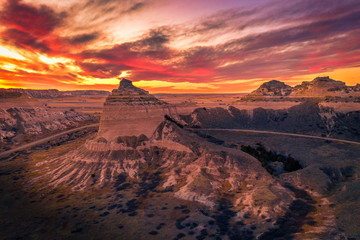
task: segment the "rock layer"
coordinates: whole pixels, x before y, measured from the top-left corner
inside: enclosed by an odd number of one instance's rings
[[[15,136],[24,135],[29,136],[42,134],[79,126],[83,123],[96,122],[97,118],[91,115],[72,111],[58,112],[51,111],[44,107],[36,107],[32,108],[22,107],[13,107],[8,109],[0,109],[0,142],[6,139],[9,140]]]
[[[74,190],[84,189],[90,186],[97,186],[102,187],[114,185],[119,176],[124,174],[130,178],[139,180],[145,172],[150,179],[156,176],[159,180],[158,189],[172,191],[176,197],[202,203],[213,208],[222,197],[224,193],[229,195],[233,204],[243,208],[242,214],[251,212],[254,216],[273,217],[284,212],[293,199],[291,193],[277,182],[261,165],[255,158],[241,151],[228,148],[211,143],[193,133],[183,129],[167,119],[159,125],[151,138],[147,139],[144,135],[137,137],[122,137],[110,142],[103,138],[87,142],[83,147],[70,153],[64,157],[57,158],[45,163],[46,175],[51,178],[50,185],[59,185],[64,184],[72,186]]]
[[[103,137],[109,141],[113,140],[120,136],[136,136],[143,134],[149,137],[152,135],[156,128],[163,120],[165,115],[171,116],[175,118],[180,114],[188,113],[185,108],[178,108],[175,106],[167,103],[158,99],[144,90],[133,86],[132,82],[126,79],[122,79],[119,88],[113,90],[111,95],[106,100],[104,104],[103,113],[101,117],[99,133],[98,136]]]

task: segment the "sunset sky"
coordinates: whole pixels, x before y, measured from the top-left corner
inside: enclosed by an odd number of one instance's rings
[[[268,80],[277,79],[291,85],[311,80],[318,76],[329,76],[334,79],[344,81],[349,85],[360,83],[360,0],[180,0],[152,0],[146,1],[110,0],[0,0],[0,88],[9,88],[14,87],[42,89],[55,88],[62,90],[83,89],[101,89],[110,90],[116,87],[120,78],[125,77],[134,81],[135,85],[153,92],[249,92]]]

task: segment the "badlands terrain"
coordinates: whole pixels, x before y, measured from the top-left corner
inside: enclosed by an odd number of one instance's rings
[[[32,91],[0,91],[0,205],[0,230],[2,239],[360,239],[360,190],[360,85],[348,86],[325,76],[293,87],[275,80],[265,83],[249,95],[237,94],[152,94],[133,85],[131,81],[123,79],[118,88],[110,92],[76,92],[60,93],[54,90],[40,92]],[[70,129],[74,131],[8,155],[5,151]],[[282,135],[276,133],[288,133],[293,135]],[[92,127],[78,129],[88,125]]]

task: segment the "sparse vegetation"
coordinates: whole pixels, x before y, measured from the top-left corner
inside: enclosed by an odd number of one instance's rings
[[[256,148],[249,146],[242,145],[241,150],[253,156],[260,161],[262,165],[270,174],[274,174],[274,169],[268,164],[271,162],[279,162],[283,163],[285,173],[286,172],[290,172],[298,170],[302,168],[299,162],[292,157],[290,156],[284,156],[272,151],[267,151],[263,145],[259,144],[258,143]]]
[[[212,193],[213,191],[212,185],[210,183],[209,179],[202,174],[199,174],[190,185],[189,188],[191,191],[196,192],[202,194],[206,194],[208,195]]]

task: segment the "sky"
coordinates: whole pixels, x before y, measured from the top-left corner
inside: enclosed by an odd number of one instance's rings
[[[152,92],[184,92],[220,93],[251,92],[264,82],[274,79],[282,81],[292,86],[319,76],[329,76],[334,79],[344,81],[348,85],[355,85],[360,82],[360,5],[358,0],[195,0],[60,0],[0,0],[0,88],[10,88],[57,89],[64,90],[87,89],[111,90],[117,87],[119,80],[124,77],[133,81],[136,86],[144,88]]]

